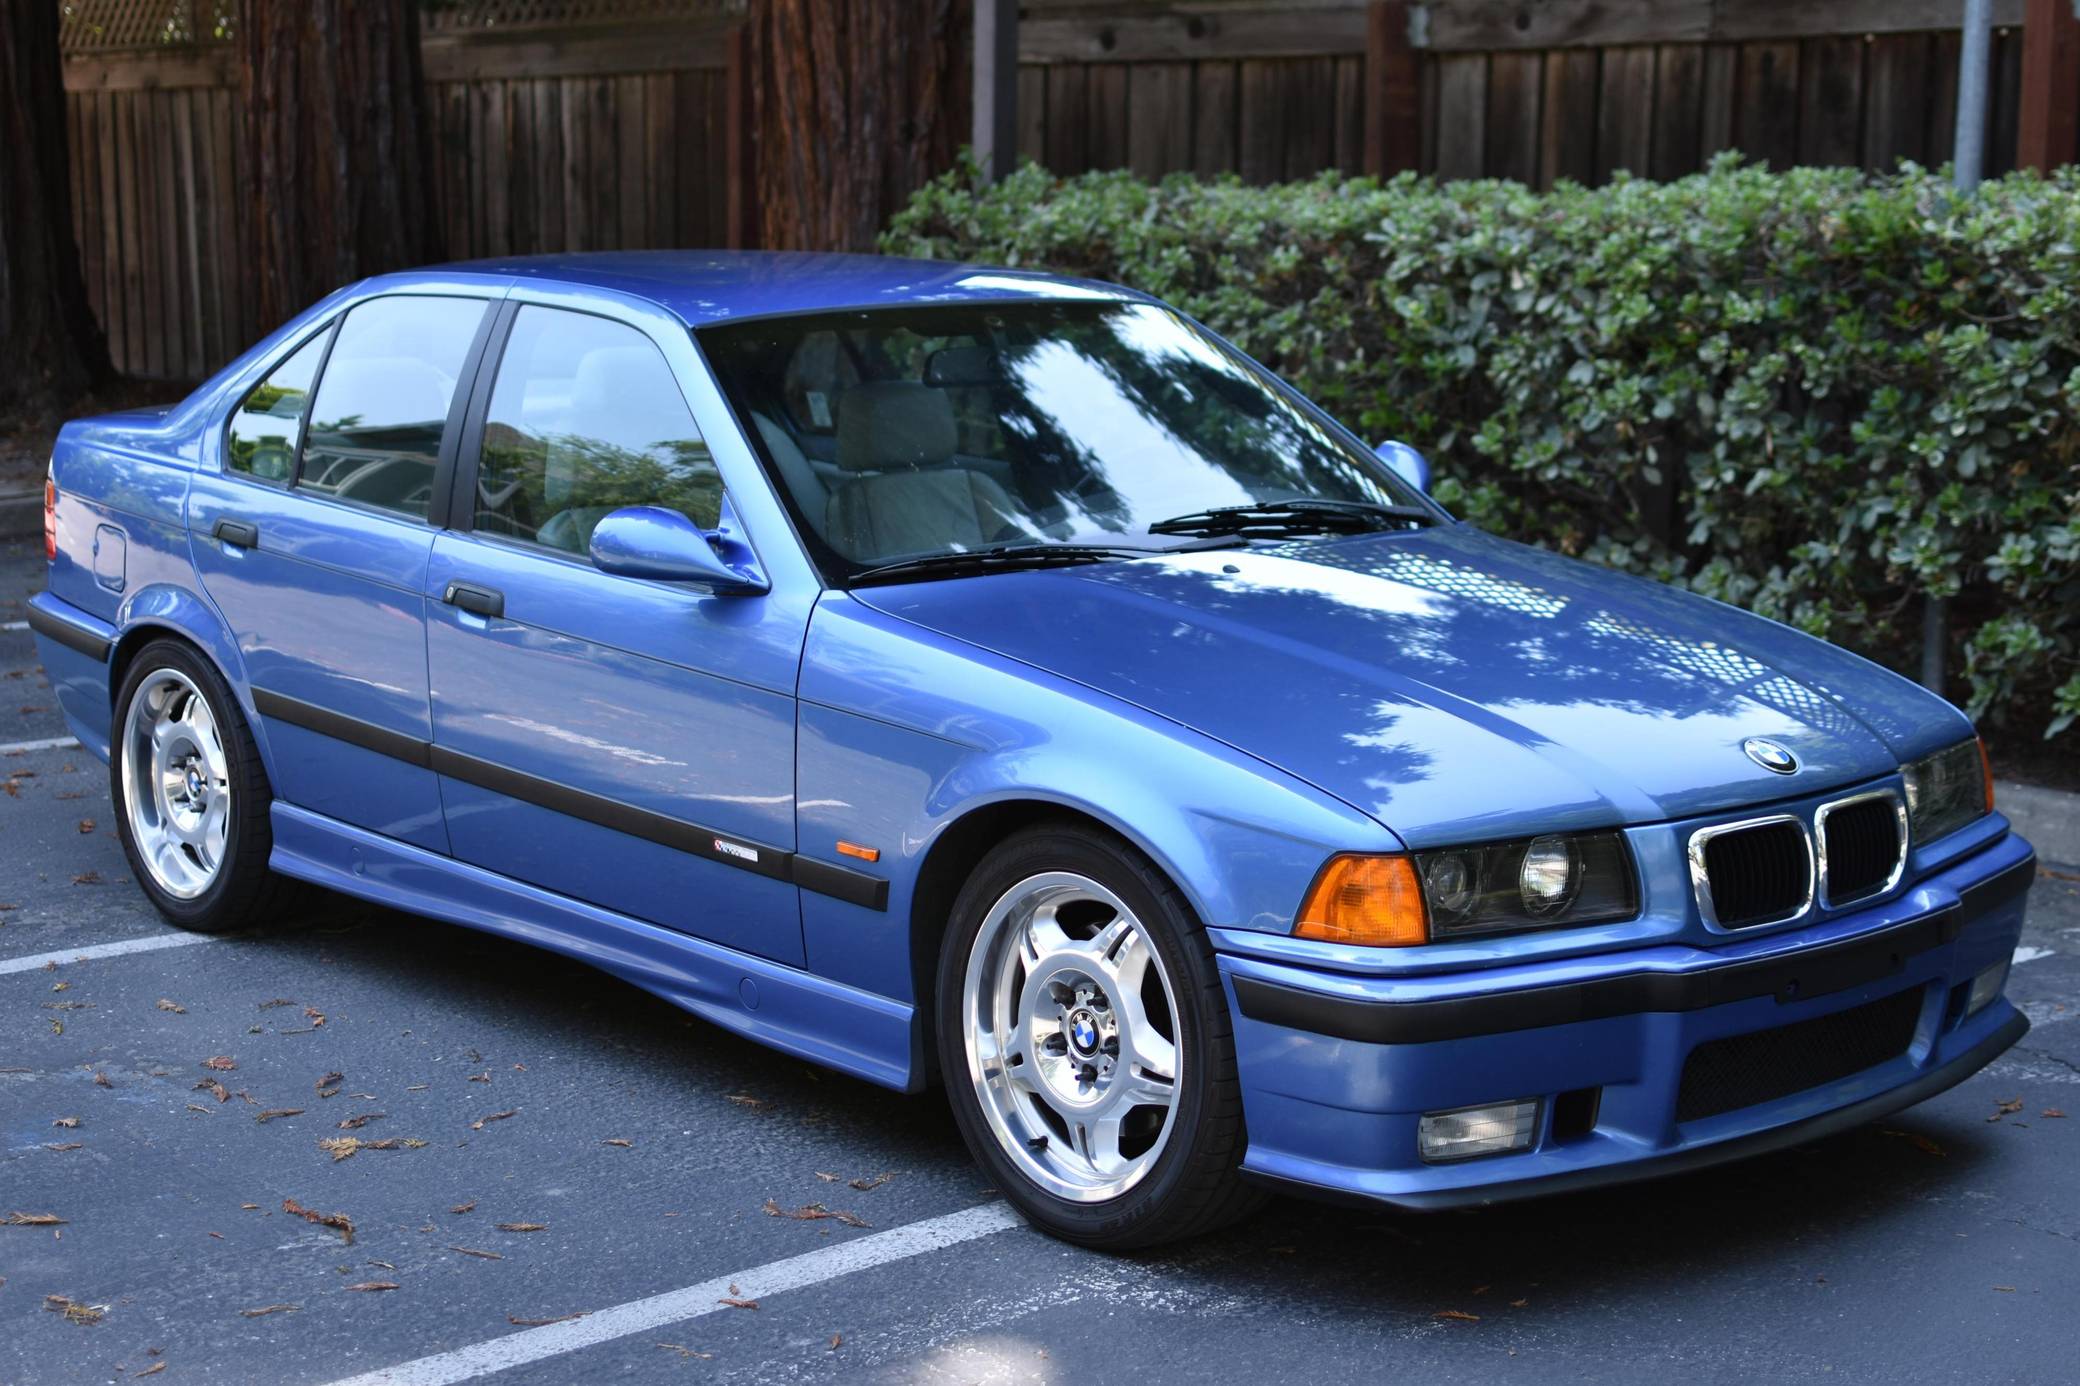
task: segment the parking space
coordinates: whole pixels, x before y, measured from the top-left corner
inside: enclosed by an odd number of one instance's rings
[[[1157,1255],[1109,1259],[1059,1245],[1015,1223],[970,1163],[938,1098],[901,1098],[760,1049],[576,963],[442,925],[338,900],[319,901],[268,936],[177,945],[128,880],[99,763],[72,746],[0,754],[0,917],[0,1224],[0,1292],[0,1384],[129,1378],[320,1384],[394,1368],[394,1381],[653,1381],[1422,1380],[1744,1381],[1820,1374],[1869,1381],[2052,1380],[2070,1376],[2080,1277],[2080,874],[2057,864],[2040,879],[2012,992],[2037,1023],[2020,1050],[1948,1094],[1876,1125],[1787,1153],[1661,1184],[1508,1208],[1424,1217],[1327,1209],[1281,1200],[1227,1233]],[[25,631],[0,629],[0,745],[63,736]],[[40,553],[29,539],[0,542],[0,625],[40,580]],[[72,959],[119,942],[139,950]]]

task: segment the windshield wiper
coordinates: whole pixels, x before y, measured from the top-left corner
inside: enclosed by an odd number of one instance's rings
[[[855,586],[912,578],[949,577],[994,571],[1057,566],[1145,557],[1178,550],[1105,545],[1033,543],[1016,543],[975,550],[930,554],[872,566],[852,576],[848,585]]]
[[[1437,523],[1437,517],[1429,510],[1414,506],[1322,498],[1298,498],[1289,500],[1229,506],[1189,513],[1148,524],[1150,534],[1249,535],[1279,536],[1306,533],[1355,533],[1382,530],[1404,523],[1419,526]]]

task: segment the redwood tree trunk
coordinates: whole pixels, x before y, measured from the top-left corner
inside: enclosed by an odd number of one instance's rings
[[[57,4],[28,2],[0,5],[0,407],[62,402],[112,374],[105,339],[88,303],[73,222]]]
[[[432,149],[414,0],[240,0],[239,20],[247,244],[262,323],[276,324],[336,287],[364,276],[446,258],[432,172]]]
[[[951,165],[968,132],[972,11],[969,0],[753,0],[750,19],[751,121],[755,133],[756,183],[761,243],[768,249],[869,250],[888,219],[920,185]]]

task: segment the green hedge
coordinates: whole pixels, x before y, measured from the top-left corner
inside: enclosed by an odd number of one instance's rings
[[[1895,177],[1811,168],[1776,174],[1728,159],[1689,179],[1534,192],[1512,183],[1323,178],[1269,189],[1177,175],[1155,186],[1116,172],[1059,180],[1033,165],[991,188],[965,168],[922,190],[882,239],[887,252],[1056,269],[1126,283],[1180,304],[1372,437],[1403,437],[1432,456],[1443,501],[1482,526],[1603,563],[1651,574],[1788,621],[1908,672],[1918,665],[1923,593],[1951,596],[1953,691],[1990,724],[2080,750],[2080,263],[2080,174],[2012,175],[1960,202],[1940,177],[1907,166]]]

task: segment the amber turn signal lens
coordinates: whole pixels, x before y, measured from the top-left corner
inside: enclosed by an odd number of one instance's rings
[[[1989,815],[1995,810],[1995,788],[1986,743],[1983,736],[1976,738],[1982,767],[1982,779],[1984,792],[1985,810]]]
[[[1293,933],[1296,937],[1358,946],[1412,946],[1428,942],[1427,916],[1421,888],[1411,859],[1400,856],[1343,855],[1330,859],[1309,891]]]

